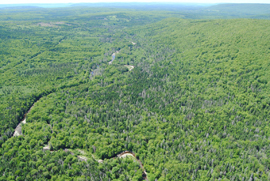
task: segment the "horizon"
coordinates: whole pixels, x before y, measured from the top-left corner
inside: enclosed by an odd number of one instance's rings
[[[183,0],[170,0],[165,2],[164,0],[150,0],[146,1],[140,0],[133,1],[135,0],[115,0],[117,1],[111,0],[103,0],[103,2],[102,2],[95,0],[80,0],[82,1],[78,2],[75,0],[41,0],[37,2],[33,2],[33,0],[11,0],[7,2],[7,1],[1,2],[4,0],[0,0],[0,5],[17,5],[38,4],[80,4],[84,3],[91,4],[97,4],[118,3],[126,4],[131,3],[142,3],[140,4],[149,3],[172,4],[270,4],[269,0],[257,0],[259,1],[253,0],[200,0],[189,1]]]

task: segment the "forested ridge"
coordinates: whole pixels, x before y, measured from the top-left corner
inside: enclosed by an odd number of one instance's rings
[[[143,170],[133,157],[116,158],[117,154],[127,150],[133,152],[142,163],[150,181],[160,180],[270,180],[269,143],[269,107],[270,49],[269,20],[243,19],[219,19],[215,20],[181,19],[184,15],[165,12],[147,11],[137,11],[131,12],[101,8],[89,13],[86,9],[77,15],[78,9],[74,8],[73,14],[50,19],[51,13],[61,14],[55,10],[42,12],[37,19],[28,20],[35,12],[0,13],[0,53],[0,120],[0,157],[0,180],[144,180]],[[22,135],[13,137],[14,130],[31,106],[26,116],[26,124],[22,125]],[[104,160],[102,164],[96,161],[100,159]],[[110,63],[115,52],[115,60]],[[83,157],[87,161],[81,160],[78,156]],[[48,145],[49,151],[43,148]],[[127,66],[135,66],[129,70]]]

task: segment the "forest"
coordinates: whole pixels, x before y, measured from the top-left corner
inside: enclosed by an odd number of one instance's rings
[[[232,5],[224,4],[209,7],[181,9],[167,7],[163,9],[159,6],[151,9],[136,7],[80,7],[44,8],[32,7],[0,9],[0,174],[0,180],[74,180],[135,181],[140,180],[159,181],[172,180],[237,181],[270,180],[270,81],[270,25],[267,10],[270,6],[254,5],[253,11],[247,14],[252,5]]]

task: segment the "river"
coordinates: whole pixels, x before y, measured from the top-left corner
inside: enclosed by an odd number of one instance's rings
[[[139,163],[140,167],[143,171],[143,178],[148,181],[147,174],[147,173],[144,168],[142,162],[138,159],[136,157],[134,153],[130,151],[125,151],[120,153],[116,156],[119,158],[123,158],[129,156],[131,156],[136,159],[137,162]],[[18,136],[23,135],[22,132],[22,124],[26,124],[26,117],[27,115],[34,105],[34,103],[31,108],[25,114],[23,119],[18,125],[16,128],[14,133],[13,136]],[[117,52],[112,54],[112,60],[108,63],[111,64],[115,59],[116,53],[118,53],[118,50]],[[88,159],[86,157],[78,156],[79,159],[85,161]],[[46,146],[42,149],[45,150],[49,150],[49,148],[50,147]],[[102,164],[103,160],[95,160],[97,161]],[[65,149],[65,151],[69,151],[72,155],[73,153],[67,149]],[[134,67],[135,66],[131,66],[131,71]],[[36,103],[38,100],[35,102]],[[114,158],[116,157],[111,157]]]
[[[109,64],[113,64],[112,63],[115,59],[116,53],[113,53],[112,55],[112,59],[109,63]]]

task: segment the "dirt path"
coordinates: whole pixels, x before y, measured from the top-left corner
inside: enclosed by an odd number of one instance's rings
[[[147,173],[144,168],[142,162],[138,159],[136,157],[134,153],[129,151],[125,151],[117,155],[118,158],[124,158],[128,156],[131,156],[136,159],[136,160],[139,164],[141,168],[143,171],[143,175],[144,179],[148,181],[147,174]]]
[[[120,158],[124,158],[128,156],[130,156],[134,157],[131,153],[128,153],[124,154],[118,157]]]
[[[125,151],[123,152],[122,152],[118,154],[116,154],[118,155],[109,159],[111,159],[118,158],[116,157],[121,158],[132,157],[139,163],[140,167],[143,171],[143,178],[147,181],[149,181],[147,177],[147,173],[144,168],[142,162],[138,159],[136,157],[134,153],[129,151]],[[81,156],[77,156],[79,160],[83,161],[87,161],[88,159],[87,157],[83,156],[79,155]],[[104,160],[98,159],[96,159],[92,154],[93,159],[97,161],[99,163],[103,163]],[[63,149],[66,151],[71,152],[69,153],[73,155],[75,154],[71,151],[67,149]],[[85,154],[85,152],[81,150],[78,149],[78,150],[81,154]]]
[[[123,65],[129,69],[129,71],[130,71],[135,68],[133,67],[135,66],[129,65]]]

